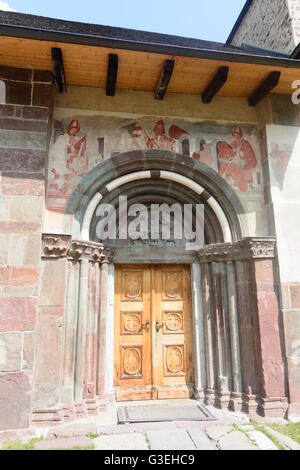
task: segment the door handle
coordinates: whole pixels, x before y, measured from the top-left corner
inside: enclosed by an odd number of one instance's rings
[[[157,320],[156,323],[156,331],[159,332],[160,325],[161,326],[162,326],[167,322],[165,321],[161,321]]]
[[[149,324],[150,326],[150,321],[148,320],[140,326],[142,326],[142,328],[147,327],[146,330],[148,333],[150,330],[148,326]]]

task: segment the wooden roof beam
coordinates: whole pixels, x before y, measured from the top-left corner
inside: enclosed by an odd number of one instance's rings
[[[116,90],[116,86],[118,71],[118,55],[114,54],[109,54],[109,56],[107,78],[106,95],[111,97],[115,96]]]
[[[225,84],[226,83],[228,79],[229,67],[224,66],[219,68],[218,71],[215,76],[206,89],[202,95],[202,102],[206,104],[210,103],[217,94]]]
[[[163,70],[159,81],[156,88],[155,95],[155,99],[159,100],[163,100],[164,97],[166,92],[172,75],[174,70],[175,62],[174,60],[166,60],[164,64]]]
[[[269,93],[278,85],[281,76],[281,72],[274,71],[269,74],[269,75],[259,87],[249,96],[248,101],[249,106],[253,107],[255,106]]]
[[[63,51],[59,48],[52,48],[51,51],[53,70],[53,74],[57,89],[59,93],[66,93],[66,84],[64,68],[62,52]]]

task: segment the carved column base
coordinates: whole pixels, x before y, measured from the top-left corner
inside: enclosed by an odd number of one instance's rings
[[[64,420],[64,414],[61,408],[57,409],[50,409],[38,410],[34,410],[32,414],[32,424],[37,427],[43,427],[57,425],[61,424]]]
[[[241,393],[236,393],[232,392],[231,395],[229,406],[229,409],[234,412],[242,412],[243,410],[243,398]]]
[[[217,407],[221,409],[229,409],[230,404],[231,400],[231,392],[217,392],[216,396],[215,405]]]
[[[288,404],[287,399],[280,397],[278,398],[263,398],[261,408],[262,406],[262,413],[263,417],[268,418],[284,418],[286,414],[288,406]]]
[[[94,416],[98,415],[98,407],[97,400],[95,399],[88,399],[87,401],[86,399],[86,404],[87,414],[90,416]]]
[[[205,393],[204,389],[200,389],[194,388],[193,393],[193,399],[200,401],[204,403],[205,399]]]
[[[206,404],[208,406],[215,406],[216,404],[216,391],[212,389],[205,389],[204,394],[205,392],[204,400],[204,404]]]

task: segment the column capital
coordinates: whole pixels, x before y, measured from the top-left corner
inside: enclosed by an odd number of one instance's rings
[[[263,259],[274,258],[276,255],[276,239],[273,237],[247,237],[240,241],[229,243],[223,243],[205,246],[200,250],[198,252],[198,256],[201,262],[224,261],[259,259]]]
[[[72,260],[78,260],[87,259],[92,262],[96,262],[103,263],[111,261],[111,252],[105,248],[103,244],[79,240],[73,240],[71,235],[61,234],[44,234],[42,236],[42,258],[66,258]]]

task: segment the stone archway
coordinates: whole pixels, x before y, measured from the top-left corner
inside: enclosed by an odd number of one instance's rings
[[[64,288],[63,336],[60,332],[59,365],[61,371],[50,385],[47,377],[38,371],[36,376],[34,414],[35,420],[50,421],[67,419],[87,413],[98,413],[112,398],[112,369],[113,291],[113,266],[111,256],[103,245],[90,240],[90,224],[95,210],[99,203],[106,201],[116,204],[119,194],[126,193],[134,200],[145,200],[150,193],[162,201],[202,201],[207,211],[208,225],[206,229],[208,245],[195,254],[197,260],[192,269],[192,282],[194,313],[194,343],[197,356],[195,394],[207,403],[236,410],[282,415],[286,405],[286,392],[284,382],[284,370],[278,325],[278,303],[274,275],[276,269],[275,240],[270,238],[249,238],[243,215],[243,209],[233,190],[217,173],[205,165],[183,156],[164,151],[134,151],[121,154],[98,165],[85,176],[70,197],[65,212],[65,231],[71,235],[43,235],[43,272],[60,278]],[[272,346],[267,342],[265,324],[272,333]],[[45,337],[42,333],[38,337],[38,348],[42,350]],[[42,354],[38,361],[46,361]],[[53,324],[53,332],[58,326]],[[273,371],[274,360],[277,367]]]
[[[224,242],[236,241],[248,235],[248,230],[243,217],[244,211],[240,202],[233,190],[223,178],[211,168],[188,157],[167,151],[155,150],[138,150],[121,153],[114,157],[99,164],[85,176],[69,198],[65,212],[66,217],[65,230],[70,231],[75,238],[89,239],[89,223],[95,209],[104,196],[131,181],[155,179],[172,181],[201,196],[202,201],[210,207],[222,226]],[[66,216],[71,216],[72,221]]]

